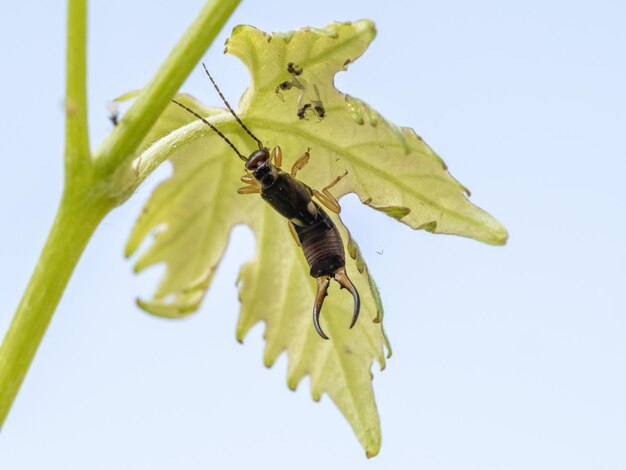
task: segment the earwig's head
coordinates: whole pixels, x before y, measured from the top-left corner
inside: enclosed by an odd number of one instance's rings
[[[267,148],[262,148],[253,152],[247,159],[245,165],[246,169],[251,171],[254,178],[260,183],[262,187],[267,187],[273,184],[277,178],[280,170],[272,164],[272,160],[269,152]]]
[[[255,151],[247,158],[245,165],[246,169],[254,171],[263,163],[267,162],[270,158],[270,154],[267,148],[263,148]]]

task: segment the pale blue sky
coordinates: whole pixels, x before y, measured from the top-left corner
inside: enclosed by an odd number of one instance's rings
[[[173,322],[152,318],[134,307],[135,296],[152,292],[159,269],[135,277],[121,253],[129,230],[151,188],[169,171],[163,168],[128,203],[105,219],[79,264],[0,437],[0,469],[205,469],[209,468],[501,470],[586,469],[623,470],[626,466],[626,304],[625,148],[626,100],[626,2],[381,1],[243,2],[205,57],[227,96],[236,102],[249,78],[237,59],[222,54],[222,44],[235,24],[248,23],[272,32],[366,17],[377,22],[378,36],[367,53],[337,78],[337,87],[368,102],[394,123],[412,127],[444,158],[452,174],[473,191],[472,201],[496,216],[511,232],[507,247],[490,247],[471,240],[416,232],[357,204],[354,196],[343,199],[345,221],[359,242],[379,285],[386,309],[386,328],[395,351],[384,373],[375,372],[374,386],[382,422],[383,447],[379,456],[368,462],[346,421],[327,397],[312,403],[306,379],[295,394],[287,389],[285,356],[269,371],[262,366],[262,326],[255,327],[242,346],[233,339],[239,303],[234,285],[239,265],[253,254],[253,237],[247,229],[238,229],[201,311],[185,321]],[[0,115],[3,169],[0,178],[0,335],[5,331],[38,256],[54,214],[62,182],[65,4],[61,2],[13,2],[0,16],[4,110]],[[144,85],[200,7],[201,1],[135,1],[94,2],[90,11],[89,92],[92,145],[97,145],[110,129],[104,102],[122,93]],[[216,95],[197,69],[182,89],[216,105]]]

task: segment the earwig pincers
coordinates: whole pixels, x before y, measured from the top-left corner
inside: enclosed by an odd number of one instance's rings
[[[301,247],[310,269],[310,275],[317,281],[317,289],[313,309],[313,324],[316,331],[322,338],[329,339],[322,329],[319,322],[322,307],[332,278],[343,288],[347,289],[353,297],[354,306],[350,329],[354,326],[358,318],[360,309],[360,299],[358,291],[349,278],[345,269],[345,252],[340,234],[336,226],[324,209],[312,199],[315,198],[330,210],[338,214],[341,209],[338,202],[329,190],[346,175],[347,171],[320,191],[315,190],[296,178],[297,172],[304,167],[310,158],[309,149],[297,159],[289,174],[282,171],[282,149],[277,145],[271,152],[245,125],[229,105],[205,66],[205,71],[227,108],[247,134],[258,143],[258,148],[246,158],[225,135],[206,119],[182,103],[172,100],[176,104],[187,111],[206,124],[224,140],[245,163],[245,168],[250,172],[240,178],[247,185],[237,190],[239,194],[259,194],[271,207],[288,220],[289,227],[297,242]],[[290,64],[294,75],[300,74],[302,70]]]

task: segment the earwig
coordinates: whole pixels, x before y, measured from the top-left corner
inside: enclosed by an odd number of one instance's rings
[[[345,176],[347,172],[340,176],[320,191],[314,190],[296,178],[297,172],[305,166],[310,157],[309,150],[296,160],[289,174],[282,171],[282,151],[278,145],[270,152],[262,143],[243,123],[226,100],[204,64],[204,69],[227,108],[248,135],[257,142],[259,149],[254,151],[246,158],[223,133],[198,113],[176,100],[171,100],[206,124],[224,140],[245,163],[245,168],[252,173],[244,175],[241,179],[247,185],[237,190],[239,194],[259,194],[271,207],[288,220],[289,227],[302,249],[310,270],[310,275],[316,279],[317,289],[313,309],[313,324],[316,331],[322,338],[329,339],[322,329],[319,322],[322,307],[332,278],[343,288],[347,289],[353,297],[354,306],[350,329],[354,326],[358,318],[360,309],[360,297],[358,291],[348,277],[345,268],[345,253],[340,233],[331,218],[313,198],[314,197],[333,212],[339,213],[341,208],[329,190]],[[302,74],[302,69],[290,63],[287,70],[294,75]]]

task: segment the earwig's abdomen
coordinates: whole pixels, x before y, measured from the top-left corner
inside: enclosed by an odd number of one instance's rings
[[[302,247],[306,259],[310,267],[310,275],[315,278],[326,275],[333,276],[337,270],[345,265],[345,253],[341,237],[337,228],[326,212],[316,204],[318,212],[318,218],[313,224],[303,227],[295,225],[294,226]]]

